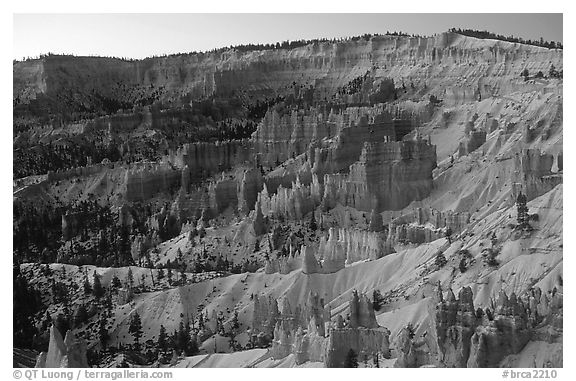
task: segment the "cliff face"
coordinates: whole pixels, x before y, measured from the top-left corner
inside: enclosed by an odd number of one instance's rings
[[[398,210],[405,207],[414,200],[420,200],[428,196],[432,188],[432,171],[436,165],[436,157],[435,148],[425,141],[417,140],[413,141],[375,143],[365,143],[359,161],[350,166],[350,172],[347,176],[339,175],[326,175],[324,179],[324,202],[327,207],[334,207],[336,202],[346,206],[351,206],[359,210],[367,211]]]
[[[128,62],[112,58],[53,56],[14,64],[14,97],[22,102],[65,93],[72,89],[77,95],[74,104],[89,100],[92,93],[120,102],[133,103],[153,96],[162,101],[180,101],[214,95],[225,96],[245,90],[255,97],[273,96],[279,93],[294,93],[293,83],[314,85],[313,97],[321,99],[355,78],[373,70],[376,77],[380,76],[382,70],[391,71],[394,83],[402,83],[403,78],[410,78],[415,83],[425,83],[439,94],[445,93],[444,101],[454,104],[485,97],[527,86],[521,83],[515,84],[508,80],[517,77],[524,67],[523,59],[529,58],[530,73],[540,70],[546,72],[551,61],[557,68],[562,68],[561,53],[549,49],[491,40],[479,40],[451,33],[444,33],[434,37],[423,38],[380,36],[366,40],[332,43],[328,42],[316,43],[290,50],[282,49],[244,52],[228,50],[214,53],[179,55]],[[478,71],[498,73],[479,83],[474,78]],[[86,81],[88,73],[92,80]]]
[[[252,143],[246,140],[229,141],[212,143],[197,143],[187,144],[176,150],[171,150],[164,160],[181,169],[187,166],[192,181],[196,181],[207,178],[211,175],[227,170],[244,163],[251,162],[253,156]]]
[[[147,200],[157,193],[178,189],[182,174],[167,164],[149,164],[130,169],[126,172],[125,181],[126,190],[125,195],[127,201]]]
[[[562,182],[563,178],[561,174],[551,172],[555,159],[553,155],[544,153],[534,149],[523,149],[515,155],[514,159],[515,177],[515,183],[513,187],[512,197],[517,197],[520,192],[524,193],[529,201],[549,191]],[[562,161],[562,158],[557,158],[558,163]],[[557,166],[560,171],[561,164]]]

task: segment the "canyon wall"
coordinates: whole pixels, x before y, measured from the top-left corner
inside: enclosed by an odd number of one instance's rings
[[[452,33],[443,33],[433,37],[376,36],[366,40],[331,42],[317,42],[293,49],[277,49],[243,52],[229,49],[208,53],[184,54],[130,61],[113,58],[93,57],[49,56],[40,59],[18,62],[13,65],[14,82],[13,87],[14,98],[24,104],[36,101],[49,102],[50,97],[64,95],[72,90],[78,95],[70,101],[79,105],[97,94],[103,98],[130,104],[153,97],[159,101],[181,103],[214,95],[223,97],[244,91],[255,98],[294,94],[293,83],[307,87],[314,86],[314,99],[329,97],[340,87],[369,71],[378,79],[385,74],[398,84],[408,77],[416,86],[424,83],[448,104],[457,104],[529,88],[531,84],[509,79],[517,79],[525,67],[531,72],[547,72],[551,62],[558,69],[562,68],[562,51],[494,40],[481,40]],[[475,78],[479,72],[496,74],[487,77],[480,84]],[[93,80],[85,81],[88,73]]]

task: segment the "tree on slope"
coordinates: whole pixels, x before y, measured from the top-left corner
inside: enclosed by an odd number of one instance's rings
[[[158,346],[161,351],[164,352],[167,350],[168,346],[167,337],[167,333],[165,328],[162,324],[160,327],[160,330],[158,338]]]
[[[98,337],[101,345],[102,349],[106,349],[107,343],[108,343],[109,335],[107,328],[107,324],[108,322],[106,316],[106,314],[101,314],[99,321]]]
[[[134,337],[134,349],[137,351],[141,350],[140,349],[140,337],[141,339],[143,333],[141,319],[137,311],[135,313],[130,323],[129,329],[129,333]]]
[[[350,349],[347,354],[345,362],[345,367],[348,368],[357,368],[358,366],[357,354],[356,353],[353,349]]]
[[[93,293],[96,298],[99,298],[103,296],[104,294],[104,290],[101,284],[99,275],[94,270],[94,280]]]
[[[517,217],[518,227],[521,229],[526,230],[530,229],[529,218],[527,203],[527,198],[524,194],[520,192],[516,200],[517,212]]]

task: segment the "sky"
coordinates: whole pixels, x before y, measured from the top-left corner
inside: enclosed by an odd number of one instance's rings
[[[13,58],[35,57],[45,53],[110,56],[132,58],[141,58],[156,55],[208,50],[221,47],[249,43],[271,43],[287,40],[342,37],[360,35],[366,33],[384,33],[388,31],[401,31],[411,34],[430,35],[443,32],[453,27],[487,30],[498,34],[513,35],[527,39],[543,39],[563,42],[562,30],[563,24],[563,14],[539,14],[535,13],[521,14],[457,14],[453,13],[413,14],[354,13],[350,14],[335,13],[331,14],[297,14],[283,13],[269,14],[219,14],[13,14]]]

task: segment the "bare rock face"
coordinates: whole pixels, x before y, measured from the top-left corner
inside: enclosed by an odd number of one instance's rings
[[[374,209],[378,212],[385,210],[400,210],[414,200],[421,200],[430,194],[432,187],[432,171],[436,166],[436,156],[435,147],[422,140],[410,141],[374,143],[365,142],[359,161],[350,166],[350,172],[347,176],[337,175],[326,175],[324,179],[325,192],[323,202],[330,208],[334,207],[337,202],[345,206],[350,206],[363,211],[370,211]]]
[[[53,326],[50,329],[50,338],[48,350],[46,354],[40,354],[37,363],[36,367],[45,368],[85,368],[89,367],[86,355],[86,344],[84,340],[76,338],[76,337],[72,331],[68,331],[64,341],[59,331]]]
[[[553,155],[543,153],[535,149],[523,149],[514,156],[514,164],[516,177],[513,186],[512,196],[514,201],[520,192],[524,193],[527,197],[527,202],[549,191],[562,182],[562,175],[552,173],[552,167],[554,163],[554,159]]]
[[[253,152],[252,142],[248,140],[233,140],[222,142],[218,141],[214,143],[200,142],[185,145],[177,150],[170,150],[164,160],[177,168],[184,168],[187,166],[190,174],[190,178],[200,180],[242,164],[252,162]]]
[[[370,216],[370,221],[369,230],[374,232],[378,232],[383,230],[383,223],[382,216],[381,214],[376,212],[376,209],[373,209]]]
[[[298,320],[298,307],[294,312],[285,298],[283,308],[275,326],[271,354],[274,359],[280,359],[293,354],[298,365],[307,361],[324,362],[326,367],[341,367],[345,366],[346,357],[350,349],[354,350],[360,359],[367,357],[371,358],[377,353],[385,358],[390,358],[390,348],[389,339],[390,331],[377,325],[372,304],[363,294],[360,299],[355,291],[352,297],[350,308],[356,310],[353,314],[358,324],[345,326],[340,317],[340,324],[326,332],[324,327],[328,315],[324,307],[322,299],[315,293],[310,293],[303,310],[303,318]],[[353,302],[358,307],[351,307]]]
[[[389,337],[390,333],[386,328],[371,329],[359,328],[355,329],[347,328],[342,329],[332,329],[328,338],[327,351],[325,358],[325,366],[329,368],[340,368],[346,366],[346,358],[350,348],[358,355],[358,359],[371,358],[377,353],[381,354],[385,359],[390,357]]]
[[[186,164],[183,169],[181,171],[181,189],[186,195],[189,191],[190,187],[190,168]]]
[[[277,258],[271,259],[267,259],[265,267],[265,273],[268,274],[278,273],[283,274],[288,274],[293,271],[300,269],[302,265],[302,259],[299,252],[295,251],[296,252],[290,252],[287,257],[281,256]]]
[[[247,215],[251,210],[255,209],[255,205],[257,200],[258,195],[263,185],[263,179],[260,171],[254,168],[250,168],[243,173],[242,178],[238,185],[238,209],[241,215]]]
[[[79,223],[78,218],[78,214],[67,211],[66,214],[62,214],[61,220],[62,236],[64,240],[69,240],[73,237],[78,233]]]
[[[307,274],[312,274],[320,272],[320,267],[311,247],[303,245],[301,249],[302,263],[302,273]]]
[[[365,294],[359,296],[356,290],[353,290],[352,297],[350,303],[350,317],[349,328],[357,328],[361,327],[368,328],[373,328],[380,327],[376,321],[373,305]]]
[[[404,327],[399,333],[397,345],[398,349],[398,357],[393,367],[408,368],[416,368],[430,363],[430,353],[428,341],[424,338],[415,339],[414,334],[408,327]]]
[[[481,146],[486,142],[486,132],[481,130],[476,130],[474,131],[470,131],[467,135],[464,141],[460,143],[459,148],[459,156],[464,156],[474,151]]]
[[[469,78],[475,74],[477,65],[484,65],[496,75],[485,78],[486,87],[478,88],[478,81],[465,81],[456,86],[447,87],[442,101],[449,106],[485,99],[493,88],[504,89],[508,93],[530,85],[524,82],[514,81],[524,66],[523,60],[528,57],[531,63],[531,72],[546,72],[551,62],[558,68],[562,67],[562,54],[552,49],[543,49],[522,44],[496,43],[490,40],[481,41],[453,33],[443,33],[433,37],[405,37],[379,36],[354,42],[322,42],[297,48],[242,52],[230,50],[199,54],[171,56],[131,62],[101,57],[48,56],[38,60],[28,60],[14,65],[14,97],[25,103],[35,100],[43,105],[74,90],[74,97],[80,102],[93,92],[117,102],[126,101],[118,87],[128,87],[132,93],[143,93],[141,97],[148,97],[159,90],[158,101],[174,100],[182,105],[190,96],[194,99],[221,96],[225,97],[240,92],[259,99],[270,96],[295,94],[296,89],[290,85],[304,77],[317,84],[313,90],[301,89],[307,99],[315,99],[331,94],[354,78],[353,73],[370,71],[375,65],[396,72],[407,66],[413,67],[414,60],[426,65],[413,74],[417,76],[428,74],[427,85],[432,89],[440,87],[445,79],[443,68],[457,78]],[[386,80],[372,85],[369,93],[345,99],[349,101],[386,101],[390,86]],[[500,73],[496,68],[505,63],[510,65],[510,69]],[[88,73],[97,80],[85,81]]]
[[[418,243],[430,242],[445,236],[446,229],[450,229],[455,234],[462,232],[470,222],[470,212],[438,211],[432,208],[422,208],[418,207],[413,209],[413,211],[396,218],[389,224],[386,247],[392,247],[397,244],[405,242]],[[429,228],[431,224],[435,228]]]
[[[498,366],[498,363],[509,354],[519,353],[529,341],[531,335],[527,312],[526,308],[521,300],[517,298],[514,293],[508,298],[504,291],[501,291],[497,303],[494,319],[485,326],[479,326],[471,339],[472,346],[470,357],[468,361],[468,367],[493,367]]]
[[[438,304],[436,312],[436,324],[438,345],[441,357],[440,362],[448,367],[465,367],[470,353],[470,340],[478,323],[474,311],[472,290],[466,286],[460,291],[458,300],[449,289],[447,297]]]
[[[255,206],[255,208],[253,224],[254,231],[257,236],[259,236],[266,233],[267,231],[266,225],[264,219],[261,208],[259,203],[257,202]]]
[[[269,297],[267,298],[259,297],[256,293],[253,300],[254,308],[252,318],[252,327],[253,333],[262,333],[271,337],[273,337],[275,328],[279,318],[280,314],[276,300]]]
[[[472,290],[467,286],[460,290],[458,300],[450,289],[444,299],[441,290],[437,293],[439,302],[436,311],[436,331],[439,353],[439,364],[448,367],[497,367],[503,359],[520,352],[532,339],[554,343],[561,336],[562,328],[562,299],[557,291],[552,297],[558,307],[552,312],[549,300],[538,288],[533,289],[521,299],[513,293],[509,296],[502,290],[496,301],[492,304],[493,310],[487,309],[474,311]],[[539,329],[541,326],[551,328],[544,332]],[[541,324],[544,320],[549,323]]]
[[[137,201],[146,200],[158,193],[163,192],[167,192],[170,188],[179,186],[182,177],[180,171],[173,169],[169,164],[148,164],[144,163],[137,166],[126,171],[124,184],[126,188],[125,197],[127,201]]]

